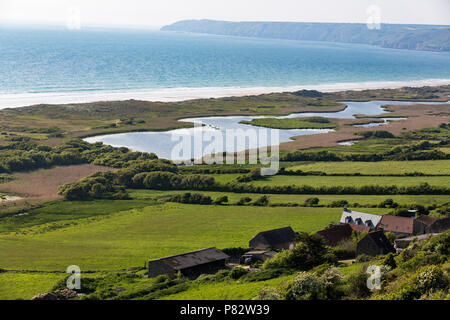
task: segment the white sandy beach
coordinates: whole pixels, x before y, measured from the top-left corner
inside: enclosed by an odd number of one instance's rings
[[[450,79],[426,79],[428,80],[405,81],[366,82],[358,83],[341,83],[314,85],[308,85],[281,87],[256,87],[252,88],[230,87],[177,88],[157,89],[123,91],[123,92],[116,91],[78,92],[67,92],[0,94],[0,109],[21,107],[39,104],[56,104],[87,103],[99,101],[113,101],[135,99],[135,100],[168,102],[179,101],[202,98],[216,98],[232,96],[240,96],[281,92],[297,91],[303,89],[312,90],[316,90],[324,92],[332,92],[348,90],[358,90],[388,88],[398,88],[407,86],[414,87],[446,85],[450,84]]]

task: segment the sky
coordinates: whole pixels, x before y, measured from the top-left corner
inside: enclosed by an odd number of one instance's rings
[[[366,23],[369,18],[375,14],[381,19],[381,23],[450,24],[450,0],[304,0],[147,0],[0,0],[0,23],[33,24],[71,26],[77,28],[84,26],[141,27],[158,27],[186,19],[208,19],[238,21],[284,21],[307,22],[355,22]]]

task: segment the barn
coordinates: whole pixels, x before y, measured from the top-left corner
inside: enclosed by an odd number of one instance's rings
[[[450,220],[449,218],[439,219],[427,216],[428,215],[424,215],[416,219],[417,223],[420,225],[418,234],[440,233],[450,229]]]
[[[357,243],[356,254],[358,256],[363,254],[371,256],[383,255],[387,254],[391,252],[395,253],[396,251],[395,249],[389,241],[384,234],[383,230],[374,231],[369,233],[364,237]]]
[[[353,230],[351,226],[348,224],[339,224],[335,225],[332,225],[325,229],[319,231],[316,233],[323,237],[327,245],[334,246],[350,238],[351,238]]]
[[[298,234],[290,227],[285,227],[283,228],[260,232],[249,241],[249,247],[255,249],[266,249],[285,250],[294,248],[296,235]]]
[[[391,232],[399,236],[408,236],[419,233],[420,225],[416,219],[408,217],[394,216],[388,215],[384,215],[381,219],[379,226],[382,229],[386,232]]]
[[[148,266],[148,276],[151,277],[162,275],[176,276],[178,272],[190,279],[194,279],[203,274],[213,274],[222,269],[228,268],[226,267],[226,260],[230,257],[216,248],[213,247],[172,256],[149,261]]]

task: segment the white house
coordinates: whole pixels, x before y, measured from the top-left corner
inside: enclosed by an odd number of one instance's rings
[[[365,213],[356,211],[353,211],[348,209],[344,209],[344,210],[341,217],[340,223],[356,224],[357,225],[367,226],[371,228],[372,230],[376,228],[379,223],[380,223],[382,216],[374,214]]]

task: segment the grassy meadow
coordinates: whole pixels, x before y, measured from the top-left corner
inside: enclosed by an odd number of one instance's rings
[[[367,174],[378,174],[382,175],[387,174],[401,174],[417,172],[429,175],[450,175],[450,160],[433,160],[429,161],[391,161],[369,162],[318,162],[301,164],[286,168],[287,171],[291,171],[300,170],[305,172],[314,171],[324,172],[328,174],[350,174],[354,173]]]
[[[450,187],[450,179],[446,176],[421,176],[407,177],[363,176],[293,176],[275,175],[256,181],[252,181],[251,183],[257,186],[274,186],[297,185],[297,186],[306,185],[317,187],[324,186],[356,186],[372,185],[389,186],[393,185],[402,186],[413,186],[425,183],[432,185]],[[239,174],[224,174],[220,175],[213,175],[217,182],[224,183],[235,181]]]
[[[197,283],[189,287],[189,289],[185,291],[171,295],[164,296],[159,300],[250,300],[254,298],[263,287],[274,287],[294,277],[290,275],[264,281],[252,282],[227,281],[216,283],[211,283],[201,284]]]
[[[210,196],[214,200],[224,196],[228,197],[228,204],[235,203],[244,197],[248,197],[254,200],[264,195],[268,195],[271,204],[278,204],[295,203],[302,205],[308,198],[315,197],[320,200],[319,205],[329,205],[335,201],[346,200],[351,204],[357,203],[361,205],[377,205],[381,202],[389,198],[401,205],[420,204],[428,206],[433,205],[441,205],[450,202],[450,195],[300,195],[278,194],[265,194],[243,193],[201,191],[200,193],[206,196]],[[168,191],[150,190],[136,190],[130,189],[128,191],[133,199],[142,200],[164,199],[174,195],[181,194],[188,192],[193,193],[199,193],[199,191],[193,190]],[[360,209],[361,210],[368,210],[368,208]]]
[[[0,300],[6,300],[29,299],[38,294],[49,291],[57,281],[63,279],[68,275],[59,273],[30,273],[8,272],[0,273]]]
[[[0,234],[0,268],[11,269],[63,270],[69,265],[76,264],[83,270],[115,270],[135,266],[143,266],[146,260],[207,247],[215,246],[219,248],[238,247],[247,247],[251,237],[261,231],[290,225],[296,231],[315,232],[333,222],[339,221],[341,208],[291,208],[215,206],[208,206],[173,204],[162,205],[151,205],[147,207],[87,218],[54,222],[21,229],[15,232],[4,232]],[[77,206],[76,202],[68,205]],[[380,209],[372,209],[382,213]]]

